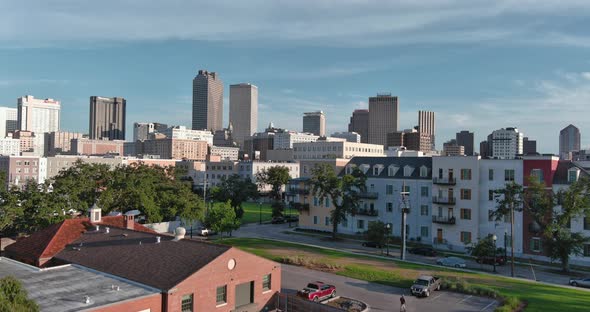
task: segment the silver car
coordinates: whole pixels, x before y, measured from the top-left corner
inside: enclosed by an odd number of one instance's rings
[[[590,278],[587,278],[583,279],[570,279],[569,282],[570,285],[576,287],[583,287],[590,288]]]
[[[466,263],[464,259],[456,257],[447,257],[443,258],[440,258],[435,262],[439,265],[451,267],[460,268],[466,268]]]

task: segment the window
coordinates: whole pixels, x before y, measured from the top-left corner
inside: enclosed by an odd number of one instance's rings
[[[505,181],[514,181],[515,179],[515,171],[512,169],[506,169],[504,173],[505,173],[505,178],[504,176]]]
[[[330,207],[330,200],[331,199],[327,198],[325,200],[325,207]]]
[[[428,216],[429,214],[429,209],[428,205],[421,205],[420,211],[420,215],[423,216]]]
[[[461,208],[460,213],[460,218],[466,220],[471,220],[471,209],[465,208]]]
[[[317,197],[315,197],[313,198],[314,204],[314,206],[318,206],[319,201]]]
[[[461,169],[461,173],[460,171],[461,176],[461,180],[471,180],[471,169]]]
[[[428,237],[429,235],[429,227],[427,226],[421,226],[421,237]]]
[[[262,285],[263,291],[266,291],[271,290],[271,274],[268,274],[263,276]]]
[[[466,244],[471,242],[471,232],[467,232],[463,231],[460,234],[460,241]]]
[[[390,184],[386,185],[386,195],[392,195],[393,193],[393,185],[388,185]]]
[[[488,192],[488,199],[489,201],[493,201],[494,199],[494,190],[491,190],[491,188]]]
[[[357,228],[360,229],[364,229],[364,220],[357,220]]]
[[[393,203],[389,202],[385,204],[387,205],[386,206],[387,212],[392,212],[393,210]]]
[[[181,311],[184,312],[193,312],[193,294],[187,294],[189,295],[184,295],[182,296],[181,307]]]
[[[588,217],[584,217],[584,222],[583,226],[584,230],[590,230],[590,218]]]
[[[590,244],[584,244],[584,248],[583,255],[586,257],[590,257]]]
[[[544,182],[543,170],[541,169],[533,169],[531,172],[531,176],[538,182]]]
[[[374,184],[370,184],[370,190],[373,191],[374,191],[374,186],[375,188]]]
[[[330,219],[327,215],[325,218],[325,225],[328,226],[330,225]]]
[[[427,167],[422,166],[420,169],[420,177],[426,177],[428,175],[428,171]]]
[[[318,216],[313,216],[313,224],[317,225],[318,223]]]
[[[494,179],[494,171],[493,169],[489,169],[488,172],[488,179],[489,181],[493,181]]]
[[[423,197],[427,197],[429,196],[428,187],[426,186],[422,186],[421,189],[421,196]]]
[[[227,303],[227,285],[222,286],[218,287],[217,286],[216,295],[216,304],[218,305],[222,304]]]
[[[530,242],[530,247],[531,251],[538,252],[542,251],[541,250],[541,239],[539,238],[532,238]]]
[[[471,189],[461,189],[460,195],[462,200],[471,200]]]
[[[578,170],[574,169],[568,171],[568,181],[569,183],[576,182],[578,179]]]
[[[375,166],[373,168],[373,175],[379,175],[379,167]]]

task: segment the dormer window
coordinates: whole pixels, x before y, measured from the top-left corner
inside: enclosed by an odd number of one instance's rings
[[[427,177],[428,173],[428,168],[425,166],[421,166],[420,169],[420,177]]]
[[[355,166],[353,165],[348,165],[350,166],[346,166],[346,174],[352,174],[353,171]]]
[[[373,168],[373,174],[374,176],[378,176],[381,172],[383,168],[383,165],[379,165],[381,164],[378,165],[374,165]]]
[[[410,166],[405,166],[404,169],[404,176],[407,177],[411,176],[414,170],[415,169]]]
[[[370,167],[368,164],[362,164],[360,167],[361,171],[365,174],[366,174]]]
[[[393,175],[394,177],[399,169],[399,167],[392,165],[391,164],[388,168],[388,176],[392,177]]]
[[[572,183],[577,181],[579,177],[580,170],[576,168],[572,168],[568,170],[568,183]]]

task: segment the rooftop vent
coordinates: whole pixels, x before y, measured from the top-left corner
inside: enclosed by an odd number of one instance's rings
[[[108,227],[106,227],[105,230],[105,234],[108,234],[110,232],[110,228]]]
[[[100,226],[98,225],[96,225],[96,231],[98,232],[100,230]]]
[[[84,296],[84,303],[86,304],[90,304],[90,297],[88,296]]]
[[[111,290],[118,291],[120,290],[120,287],[117,285],[111,285]]]
[[[183,239],[184,238],[186,233],[186,229],[182,227],[177,227],[175,231],[175,236],[174,241],[178,241]]]
[[[161,237],[160,236],[156,236],[156,242],[158,245],[161,241]]]

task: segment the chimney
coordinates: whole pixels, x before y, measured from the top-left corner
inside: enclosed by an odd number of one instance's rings
[[[134,216],[132,215],[124,215],[124,228],[131,230],[134,230]]]

